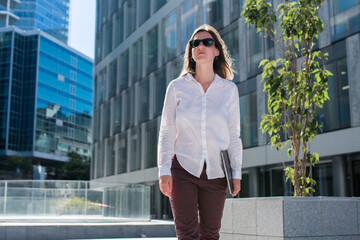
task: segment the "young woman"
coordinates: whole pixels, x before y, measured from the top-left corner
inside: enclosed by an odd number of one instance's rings
[[[217,31],[209,25],[203,25],[196,29],[186,47],[182,72],[179,77],[169,84],[165,97],[159,136],[158,155],[159,179],[160,189],[162,193],[170,198],[178,239],[219,239],[219,233],[224,204],[227,192],[227,183],[221,165],[220,150],[228,150],[233,171],[234,185],[233,196],[238,194],[241,187],[242,143],[240,137],[240,119],[238,90],[235,84],[229,81],[233,78],[232,62],[224,42]]]

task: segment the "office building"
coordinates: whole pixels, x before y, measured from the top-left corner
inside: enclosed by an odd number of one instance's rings
[[[0,3],[0,18],[1,26],[7,26],[14,25],[24,30],[31,30],[40,29],[67,44],[68,38],[69,12],[69,0],[2,0]]]
[[[91,176],[93,180],[140,183],[144,183],[152,186],[152,214],[154,218],[172,217],[168,199],[161,194],[158,187],[157,150],[157,141],[162,107],[167,84],[179,75],[182,65],[182,59],[187,42],[195,28],[205,23],[211,24],[218,29],[227,45],[235,64],[236,74],[234,80],[239,89],[241,116],[241,136],[244,148],[242,190],[239,197],[277,196],[292,195],[290,183],[285,181],[283,167],[279,153],[268,145],[268,137],[259,130],[262,115],[267,111],[266,96],[263,92],[259,63],[264,58],[278,59],[282,54],[270,40],[259,35],[253,27],[248,27],[240,16],[244,0],[136,0],[97,1],[96,50],[95,54],[94,91],[93,157]],[[328,196],[360,196],[360,191],[360,54],[360,1],[329,0],[324,2],[319,13],[324,22],[324,32],[320,35],[317,48],[330,53],[327,68],[335,74],[330,79],[329,95],[331,99],[318,114],[324,131],[310,145],[311,150],[319,153],[321,160],[313,170],[313,176],[317,182],[315,195]],[[273,0],[273,5],[277,6],[281,1]],[[287,159],[286,164],[291,165],[291,160]]]
[[[19,18],[14,12],[14,7],[15,7],[21,2],[18,0],[4,0],[0,1],[0,27],[4,27],[6,26],[13,25]]]
[[[1,178],[5,179],[14,178],[21,175],[21,168],[13,172],[5,160],[8,156],[20,156],[31,160],[36,167],[34,171],[34,177],[44,178],[45,166],[54,166],[60,162],[68,161],[67,152],[74,151],[87,158],[91,157],[92,132],[91,128],[92,112],[92,94],[93,89],[92,80],[93,63],[91,59],[68,46],[52,36],[39,30],[23,31],[15,26],[0,28],[0,122],[0,150]]]

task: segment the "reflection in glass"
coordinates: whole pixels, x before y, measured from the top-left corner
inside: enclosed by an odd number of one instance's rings
[[[182,52],[185,51],[186,44],[187,44],[193,32],[196,28],[196,16],[198,9],[198,1],[192,0],[184,0],[184,1],[181,6],[182,6],[181,19],[181,33],[182,49],[181,47]]]
[[[176,12],[174,9],[165,19],[164,23],[165,27],[164,31],[165,43],[165,47],[164,45],[165,50],[165,54],[163,56],[163,60],[164,62],[171,59],[176,56],[177,41],[176,28]]]
[[[360,31],[360,2],[357,0],[345,0],[347,1],[339,0],[329,0],[329,9],[331,29],[331,39],[333,42],[341,39],[352,34]]]
[[[128,172],[127,171],[127,131],[125,131],[118,135],[118,146],[117,144],[118,152],[118,157],[117,174]]]
[[[147,62],[146,60],[147,66],[146,71],[147,73],[151,73],[153,71],[157,68],[158,54],[158,28],[157,26],[151,30],[147,33],[147,56],[146,54]]]

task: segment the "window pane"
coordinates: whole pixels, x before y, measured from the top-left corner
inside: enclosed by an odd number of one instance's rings
[[[332,167],[332,163],[327,163],[325,164],[317,164],[313,169],[313,178],[316,182],[314,195],[317,196],[332,196],[334,195],[333,190],[333,186]]]
[[[160,115],[162,111],[163,105],[166,89],[166,68],[163,68],[161,69],[155,73],[155,109],[154,114],[155,116],[159,116]]]
[[[120,92],[128,87],[129,69],[129,50],[126,50],[122,55],[121,53],[120,60],[120,64],[121,62],[120,69]]]
[[[153,71],[157,68],[158,54],[158,28],[157,26],[147,33],[147,57],[147,73],[151,73]]]
[[[157,119],[156,119],[146,123],[146,141],[145,146],[146,150],[145,154],[146,158],[146,168],[156,167],[157,165],[157,144],[153,144],[157,142],[157,131],[158,133],[157,126]]]
[[[236,72],[235,74],[234,72],[234,77],[233,82],[239,82],[239,76],[237,72],[239,71],[239,66],[238,68],[239,60],[239,52],[238,33],[238,29],[237,25],[222,37],[227,47],[231,57],[233,60],[233,68]]]
[[[139,26],[141,26],[150,16],[150,2],[152,1],[146,0],[139,0]]]
[[[140,162],[141,156],[141,142],[140,133],[141,128],[134,128],[132,129],[131,130],[130,149],[130,171],[133,171],[140,170],[141,166],[141,160]]]
[[[119,135],[118,140],[118,161],[117,172],[118,174],[127,172],[127,132],[123,132]]]
[[[181,25],[181,35],[182,47],[182,51],[185,51],[186,44],[187,44],[193,32],[196,28],[196,14],[198,10],[197,0],[195,5],[195,1],[191,0],[185,0],[182,4]]]
[[[114,142],[115,142],[113,137],[111,138],[109,138],[107,144],[107,157],[106,162],[107,160],[106,169],[106,176],[109,176],[114,175],[115,171],[115,155]]]
[[[117,85],[117,60],[115,59],[110,65],[109,80],[110,84],[109,89],[109,98],[113,97],[116,93]]]
[[[352,34],[360,31],[360,2],[357,0],[349,0],[345,1],[341,0],[329,0],[329,8],[331,27],[331,37],[332,41],[336,41]]]
[[[139,85],[140,91],[138,111],[139,119],[140,123],[145,121],[149,119],[149,82],[148,78],[145,78]]]
[[[132,64],[133,70],[131,74],[132,74],[131,81],[131,85],[140,79],[141,79],[142,75],[142,61],[143,57],[142,48],[142,44],[143,42],[141,37],[140,39],[136,41],[133,45],[132,50]]]
[[[165,28],[164,32],[165,42],[165,53],[167,53],[163,56],[167,58],[162,60],[165,61],[175,57],[176,53],[177,43],[176,38],[177,40],[176,29],[176,11],[174,10],[166,17],[165,22]]]
[[[203,10],[203,22],[211,25],[218,29],[222,27],[222,20],[223,16],[222,11],[222,1],[220,0],[207,0],[209,1],[204,1]]]
[[[126,35],[127,37],[130,36],[131,33],[135,31],[136,27],[136,1],[130,0],[128,0],[127,3],[127,10],[126,8],[127,16],[127,33]]]

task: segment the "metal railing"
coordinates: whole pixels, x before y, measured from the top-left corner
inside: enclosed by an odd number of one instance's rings
[[[96,216],[128,218],[150,219],[150,186],[135,184],[125,184],[98,182],[80,181],[35,180],[9,180],[7,181],[0,181],[0,216],[21,215],[71,216],[89,216],[87,215]]]

